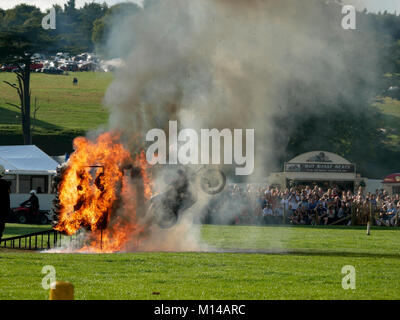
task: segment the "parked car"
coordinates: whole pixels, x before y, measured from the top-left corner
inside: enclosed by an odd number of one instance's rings
[[[47,68],[42,68],[41,71],[42,73],[51,74],[63,74],[64,72],[65,71],[59,68],[53,67],[49,67]]]
[[[38,62],[34,62],[32,63],[31,63],[30,67],[31,71],[36,71],[38,69],[42,69],[44,65],[43,64],[43,63]]]
[[[15,65],[11,65],[3,64],[0,69],[0,71],[7,72],[11,72],[18,69],[17,68]]]
[[[74,63],[68,63],[63,65],[59,68],[65,71],[68,71],[75,72],[79,70],[78,65]]]

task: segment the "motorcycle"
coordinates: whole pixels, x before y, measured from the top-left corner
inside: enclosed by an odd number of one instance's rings
[[[196,170],[189,169],[189,168],[177,170],[177,177],[171,181],[166,181],[169,186],[166,190],[154,196],[150,199],[150,205],[148,209],[148,216],[155,220],[159,227],[166,229],[172,227],[178,222],[181,215],[197,202],[197,190],[201,189],[205,194],[214,195],[220,192],[224,189],[226,182],[226,177],[224,173],[218,169],[211,167],[203,167]]]
[[[130,164],[121,167],[122,173],[131,179],[131,185],[135,187],[136,200],[135,201],[137,207],[142,209],[137,210],[139,218],[147,225],[157,224],[162,228],[170,228],[178,222],[181,214],[194,205],[197,200],[197,190],[202,189],[206,194],[213,195],[219,193],[225,187],[226,181],[226,177],[223,172],[213,167],[207,167],[203,166],[196,170],[191,169],[188,167],[183,167],[176,171],[174,169],[175,177],[179,179],[169,178],[164,180],[169,187],[165,190],[153,196],[148,201],[144,201],[142,175],[142,170]],[[84,167],[93,175],[94,184],[98,190],[103,191],[105,186],[101,183],[105,168],[102,165]],[[58,195],[54,201],[54,206],[52,214],[52,223],[54,227],[59,223],[58,220],[60,205]],[[103,230],[105,229],[110,218],[107,210],[98,222],[96,229]],[[55,190],[62,179],[63,171],[66,167],[58,167],[58,172],[53,185]],[[78,199],[73,209],[77,211],[86,199]],[[120,199],[116,199],[114,206],[114,211],[122,203]],[[122,186],[122,181],[116,188],[120,190]],[[81,226],[88,228],[86,225]]]

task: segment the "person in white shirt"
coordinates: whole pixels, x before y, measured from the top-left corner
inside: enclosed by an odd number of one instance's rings
[[[266,216],[271,216],[273,215],[273,211],[270,205],[267,205],[263,210],[263,214],[264,218]]]
[[[271,217],[272,217],[274,213],[270,204],[268,204],[263,210],[263,216],[264,222],[265,224],[269,224],[271,221]]]
[[[293,211],[298,209],[299,204],[298,200],[297,202],[295,198],[291,200],[290,203],[291,207]]]

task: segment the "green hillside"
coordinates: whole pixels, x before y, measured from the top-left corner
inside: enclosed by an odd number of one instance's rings
[[[72,141],[75,136],[84,134],[86,130],[94,129],[107,122],[108,112],[101,103],[107,86],[111,83],[113,75],[109,73],[77,72],[66,75],[31,74],[32,105],[37,98],[37,104],[40,108],[37,114],[36,128],[33,137],[33,142],[51,155],[72,151]],[[3,81],[15,83],[16,79],[15,74],[2,72],[0,76],[0,145],[22,144],[22,139],[19,110],[7,104],[7,102],[18,104],[17,92]],[[74,77],[78,78],[78,85],[74,86],[72,82]]]
[[[107,88],[113,79],[113,73],[80,72],[76,73],[71,72],[67,75],[32,74],[31,82],[32,92],[32,105],[37,98],[37,103],[40,107],[37,116],[36,126],[33,137],[33,143],[52,156],[72,152],[72,142],[74,138],[107,123],[108,111],[103,104],[104,95]],[[383,162],[379,163],[372,159],[356,160],[356,163],[360,166],[369,162],[365,174],[369,176],[376,174],[377,178],[389,173],[397,168],[397,156],[400,152],[400,101],[389,97],[378,98],[374,105],[376,113],[374,128],[380,128],[384,137],[381,141],[387,156]],[[13,83],[17,80],[15,74],[2,72],[0,76],[0,145],[23,144],[19,111],[14,107],[6,104],[9,102],[17,104],[18,100],[16,91],[3,82],[6,81]],[[378,150],[382,149],[378,141],[370,141],[369,145]],[[72,82],[74,77],[78,77],[78,85],[74,86]]]
[[[392,149],[399,151],[400,149],[400,101],[396,99],[393,99],[389,97],[385,97],[379,102],[375,105],[382,113],[383,125],[382,129],[388,139],[388,143]]]

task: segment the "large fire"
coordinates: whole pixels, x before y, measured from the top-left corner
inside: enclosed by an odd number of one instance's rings
[[[124,251],[136,241],[140,241],[140,237],[144,235],[144,226],[139,223],[139,217],[145,211],[144,204],[151,196],[152,188],[148,170],[148,165],[143,151],[134,157],[119,141],[120,135],[114,132],[108,132],[101,135],[94,141],[81,137],[74,139],[74,152],[69,159],[67,168],[63,174],[61,182],[58,187],[59,205],[58,222],[54,229],[70,235],[74,234],[82,228],[90,231],[89,236],[80,250],[91,252],[109,252]]]

